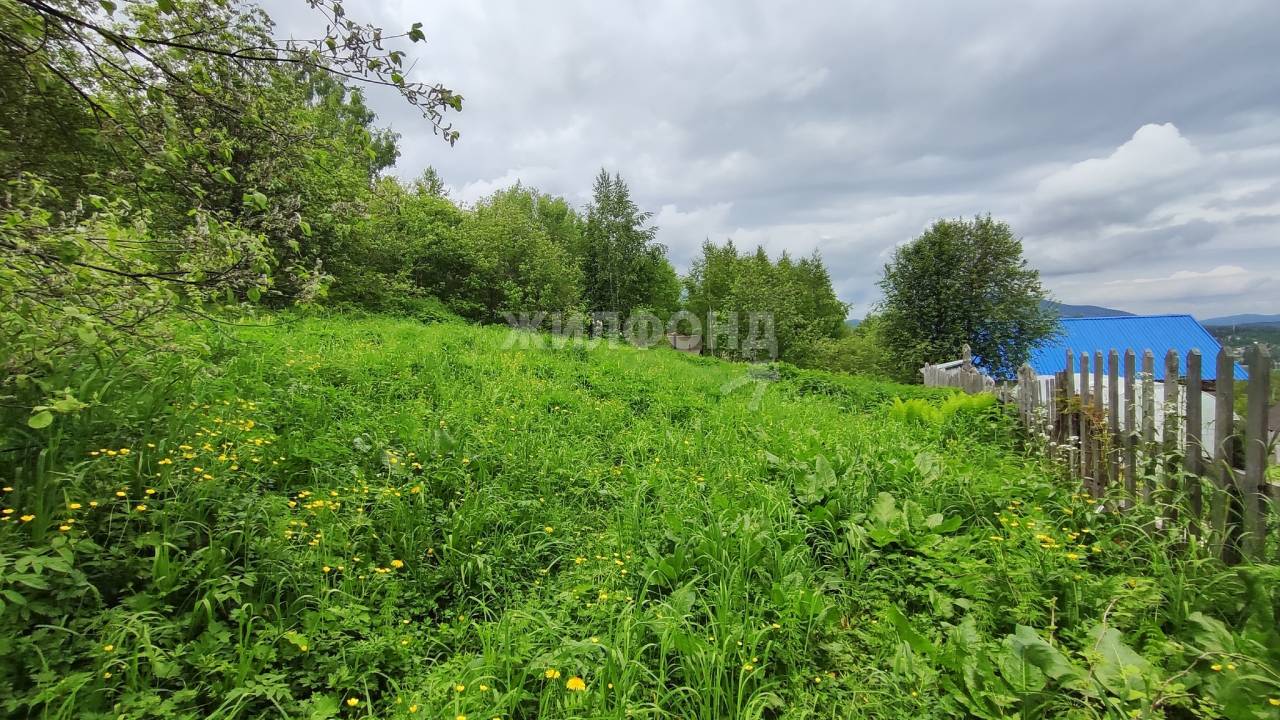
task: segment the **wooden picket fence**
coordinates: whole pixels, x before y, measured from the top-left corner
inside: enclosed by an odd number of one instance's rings
[[[1016,385],[1001,384],[995,392],[1015,409],[1021,424],[1035,436],[1045,439],[1050,452],[1063,463],[1064,472],[1096,497],[1114,497],[1120,510],[1136,503],[1158,503],[1163,509],[1159,528],[1205,546],[1229,562],[1267,557],[1268,537],[1276,545],[1277,535],[1267,527],[1280,521],[1280,484],[1268,481],[1268,470],[1277,441],[1267,427],[1272,362],[1263,346],[1255,345],[1243,354],[1247,372],[1246,409],[1242,424],[1233,410],[1236,357],[1224,349],[1216,357],[1216,380],[1210,384],[1211,397],[1207,397],[1200,351],[1192,350],[1185,355],[1186,376],[1180,376],[1179,354],[1171,349],[1164,359],[1166,377],[1158,384],[1154,379],[1155,359],[1150,349],[1139,355],[1133,350],[1089,353],[1066,352],[1066,369],[1051,378],[1038,378],[1029,366],[1022,366]]]
[[[958,388],[969,394],[994,391],[995,383],[991,378],[981,373],[974,365],[970,345],[964,344],[961,359],[941,364],[929,364],[920,369],[924,385],[932,387],[951,387]]]

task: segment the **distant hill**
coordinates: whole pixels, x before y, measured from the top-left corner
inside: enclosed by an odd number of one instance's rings
[[[863,321],[860,319],[855,319],[846,319],[845,324],[850,328],[856,328]]]
[[[1041,306],[1052,310],[1056,310],[1060,317],[1067,318],[1105,317],[1122,316],[1130,316],[1134,314],[1125,311],[1093,305],[1070,305],[1047,300],[1042,302]]]
[[[1207,327],[1220,327],[1244,325],[1263,325],[1280,324],[1280,314],[1238,314],[1211,318],[1201,321]]]

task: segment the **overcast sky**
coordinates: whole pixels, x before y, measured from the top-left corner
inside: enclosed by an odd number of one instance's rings
[[[599,167],[623,174],[641,207],[652,211],[672,261],[683,272],[705,238],[800,255],[819,249],[852,316],[861,317],[879,296],[875,283],[893,247],[916,236],[934,219],[988,213],[1011,223],[1051,292],[1063,302],[1100,304],[1141,313],[1192,312],[1202,317],[1239,312],[1280,312],[1280,1],[1174,4],[1162,1],[793,3],[744,1],[648,2],[347,1],[347,13],[392,29],[423,21],[428,42],[412,46],[415,80],[442,83],[465,96],[464,112],[453,116],[462,139],[451,149],[393,95],[372,94],[381,121],[403,134],[397,174],[410,179],[430,164],[438,169],[457,199],[470,202],[519,180],[584,206]],[[286,35],[303,27],[304,3],[268,5]]]

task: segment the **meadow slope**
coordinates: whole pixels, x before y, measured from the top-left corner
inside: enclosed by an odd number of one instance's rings
[[[505,348],[506,329],[335,315],[191,336],[160,360],[139,362],[128,377],[89,368],[68,373],[68,386],[91,405],[27,436],[37,449],[7,456],[6,519],[0,529],[0,709],[12,717],[742,718],[947,717],[1278,717],[1276,567],[1226,570],[1194,554],[1169,554],[1136,513],[1103,514],[1015,444],[996,408],[933,391],[780,367],[760,369],[657,349]]]

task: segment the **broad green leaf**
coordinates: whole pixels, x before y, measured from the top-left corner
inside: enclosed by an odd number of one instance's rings
[[[890,493],[884,492],[880,492],[877,496],[876,500],[870,513],[870,517],[877,525],[887,525],[899,519],[901,514],[896,508],[896,502],[894,498]]]
[[[1142,692],[1147,690],[1147,676],[1152,668],[1148,661],[1123,642],[1122,634],[1117,629],[1098,626],[1090,634],[1091,647],[1095,650],[1090,654],[1094,662],[1092,668],[1093,673],[1098,682],[1109,692],[1118,697],[1126,699],[1134,692]]]
[[[1017,624],[1015,633],[1005,638],[1005,644],[1014,656],[1035,667],[1052,679],[1067,682],[1083,679],[1085,671],[1075,665],[1060,651],[1045,640],[1032,628]]]
[[[887,617],[896,630],[901,640],[905,642],[916,652],[934,658],[938,650],[936,646],[926,638],[915,630],[909,621],[895,605],[890,605],[887,610]]]
[[[48,427],[53,422],[53,414],[48,410],[42,410],[29,417],[27,422],[28,426],[34,429],[40,429]]]

